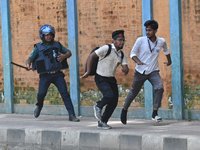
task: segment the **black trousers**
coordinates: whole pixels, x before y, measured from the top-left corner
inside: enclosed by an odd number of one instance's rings
[[[101,100],[97,101],[97,106],[102,109],[105,105],[106,106],[105,111],[103,113],[101,122],[102,121],[107,123],[109,119],[114,111],[117,105],[118,101],[118,91],[117,82],[115,78],[116,77],[104,77],[97,74],[96,76],[95,74],[95,82],[98,88],[101,92],[103,94],[103,98]]]
[[[64,77],[65,76],[63,72],[56,72],[58,73],[50,74],[41,74],[40,76],[39,87],[39,91],[37,97],[37,101],[39,101],[35,104],[40,107],[43,107],[43,102],[45,97],[47,93],[48,88],[52,82],[58,89],[58,91],[59,91],[64,102],[64,103],[69,115],[75,115],[74,108],[69,94],[67,90],[67,86]]]

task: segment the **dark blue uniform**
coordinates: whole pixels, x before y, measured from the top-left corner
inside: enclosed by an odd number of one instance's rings
[[[55,85],[60,93],[63,100],[66,108],[70,116],[71,115],[75,115],[74,108],[69,94],[67,90],[67,87],[66,82],[64,78],[65,76],[63,72],[59,70],[64,69],[69,67],[67,66],[61,66],[60,68],[57,64],[60,63],[55,61],[57,60],[51,61],[52,58],[44,56],[42,55],[47,55],[47,53],[40,52],[43,51],[47,51],[52,57],[52,53],[48,52],[48,49],[54,48],[56,49],[57,47],[57,51],[65,54],[68,50],[58,42],[51,45],[46,45],[46,44],[42,42],[37,46],[35,46],[35,47],[29,58],[33,60],[33,70],[36,69],[40,75],[39,74],[40,79],[39,84],[39,89],[37,97],[37,101],[39,101],[35,104],[41,108],[43,107],[43,102],[47,92],[48,88],[52,82]],[[43,62],[48,62],[48,64],[43,64]],[[53,67],[50,63],[55,64]],[[45,60],[48,58],[50,60]],[[40,61],[43,59],[44,59],[44,61]],[[50,66],[52,68],[47,68]],[[37,61],[38,59],[39,57],[39,61]],[[47,71],[50,70],[50,72]],[[38,64],[35,63],[37,62]],[[57,66],[59,67],[55,67],[56,66]]]

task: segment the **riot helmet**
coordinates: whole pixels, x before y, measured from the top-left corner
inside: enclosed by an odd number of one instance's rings
[[[53,39],[55,36],[55,31],[54,27],[51,26],[51,25],[45,24],[47,25],[44,25],[40,28],[39,33],[40,38],[44,41],[45,39],[44,40],[44,35],[46,35],[50,33],[53,34]]]

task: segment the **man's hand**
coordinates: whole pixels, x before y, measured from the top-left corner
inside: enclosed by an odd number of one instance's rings
[[[86,62],[87,66],[87,72],[82,76],[79,78],[83,78],[83,79],[88,77],[91,72],[91,69],[94,58],[97,58],[99,56],[94,52],[90,54],[87,60],[87,64]]]
[[[82,79],[87,78],[89,75],[89,73],[87,72],[82,76],[79,77]]]
[[[166,64],[168,66],[172,65],[170,64],[172,63],[170,54],[169,54],[167,55],[166,56],[166,57],[168,61],[169,62],[164,62],[164,64]]]
[[[29,71],[31,70],[30,65],[31,64],[26,64],[26,68],[27,66],[26,70]]]
[[[26,60],[26,68],[27,66],[26,70],[28,71],[31,70],[30,65],[31,67],[31,63],[33,60],[29,58]]]
[[[122,69],[121,70],[124,74],[124,75],[128,74],[129,70],[128,65],[122,65]]]
[[[171,62],[164,62],[164,64],[166,64],[168,66],[172,65],[171,64]]]
[[[138,62],[137,65],[146,65],[146,63],[140,62]]]
[[[58,54],[57,59],[60,63],[61,62],[66,58],[67,58],[65,54],[58,52],[59,56]]]

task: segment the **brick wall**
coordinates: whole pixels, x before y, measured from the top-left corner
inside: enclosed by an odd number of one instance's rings
[[[128,59],[130,71],[126,77],[120,71],[119,67],[116,74],[119,86],[120,94],[121,95],[119,105],[121,106],[132,83],[135,64],[129,57],[130,52],[135,41],[138,37],[142,36],[142,4],[141,0],[77,0],[78,21],[79,35],[79,53],[80,75],[84,74],[85,63],[88,55],[94,47],[104,45],[112,42],[111,34],[114,30],[121,29],[125,29],[126,42],[124,48],[124,52]],[[68,47],[67,21],[66,0],[10,0],[11,20],[12,42],[12,47],[13,61],[23,65],[33,49],[33,45],[40,41],[38,33],[39,28],[44,24],[50,24],[54,26],[56,30],[55,40],[59,40],[64,46]],[[199,18],[200,1],[186,0],[182,0],[183,46],[184,76],[184,82],[186,89],[185,95],[190,100],[198,100],[199,74],[199,61],[198,57],[199,41]],[[15,103],[35,103],[39,80],[37,72],[28,71],[28,72],[20,68],[13,66],[14,74],[15,98]],[[170,48],[169,1],[157,0],[153,2],[153,7],[154,19],[159,22],[159,27],[157,36],[165,38]],[[166,67],[163,63],[166,59],[163,53],[160,53],[159,60],[159,67],[165,90],[162,105],[163,108],[168,108],[168,99],[171,95],[171,67]],[[93,77],[88,78],[80,81],[82,99],[83,97],[87,97],[93,92],[98,93]],[[48,93],[50,97],[46,96],[46,101],[51,101],[50,104],[55,104],[60,103],[58,94],[55,87],[51,86]],[[3,68],[2,55],[0,55],[0,91],[3,91]],[[138,101],[132,105],[139,106],[143,106],[143,91],[141,91]],[[90,105],[93,103],[90,99],[84,98],[81,104]],[[65,78],[69,87],[69,69],[65,71],[66,76]],[[57,102],[50,100],[54,95]],[[0,51],[2,54],[2,48],[0,45]],[[2,42],[0,34],[0,43]]]
[[[169,1],[165,1],[159,0],[158,1],[154,1],[153,6],[153,11],[154,19],[158,21],[159,25],[159,26],[157,34],[158,37],[162,37],[165,38],[167,44],[170,50],[170,30],[169,13]],[[162,105],[164,108],[168,108],[168,100],[169,96],[171,96],[172,85],[171,82],[171,67],[166,66],[164,63],[164,62],[168,62],[167,61],[166,57],[163,52],[161,52],[158,61],[159,59],[159,65],[160,73],[163,83],[164,89],[164,93],[163,98]],[[170,51],[171,53],[171,50]]]
[[[182,22],[183,42],[183,55],[184,75],[185,95],[186,102],[188,108],[199,108],[199,101],[200,99],[199,94],[200,87],[199,89],[200,81],[200,65],[199,67],[200,61],[199,57],[200,53],[199,48],[200,48],[200,44],[199,42],[200,38],[200,34],[199,30],[200,26],[200,1],[198,0],[192,1],[194,0],[183,0],[182,5]]]
[[[142,14],[141,7],[142,9],[141,3],[142,4],[140,0],[135,0],[125,1],[117,0],[113,1],[113,0],[92,1],[88,0],[82,1],[79,0],[78,3],[79,39],[79,56],[85,56],[83,57],[79,57],[80,69],[80,76],[84,73],[85,64],[87,57],[92,49],[97,46],[105,45],[112,42],[112,38],[111,35],[114,30],[122,29],[126,30],[125,31],[126,42],[123,50],[126,56],[129,58],[130,51],[135,41],[138,37],[142,35]],[[120,67],[118,68],[116,73],[116,77],[118,81],[118,84],[122,84],[124,88],[121,90],[119,86],[120,95],[125,95],[120,98],[121,103],[120,101],[119,105],[121,106],[127,94],[123,91],[130,88],[133,77],[134,69],[135,65],[131,59],[128,59],[129,67],[131,72],[126,76],[123,75],[120,70]],[[88,79],[81,80],[81,86],[81,91],[88,91],[88,89],[97,90],[93,77],[89,77]],[[130,85],[127,87],[124,85]]]
[[[44,1],[36,0],[11,0],[10,3],[11,19],[12,41],[13,57],[13,61],[18,63],[24,65],[26,60],[34,48],[34,44],[40,42],[39,34],[39,30],[42,25],[46,24],[50,24],[55,27],[56,33],[55,40],[60,41],[64,46],[68,47],[67,40],[68,42],[67,27],[67,23],[66,0],[42,0]],[[14,74],[15,98],[15,103],[19,103],[20,101],[25,99],[29,102],[26,103],[36,103],[36,98],[38,87],[39,77],[36,71],[31,71],[27,72],[27,71],[18,67],[13,66]],[[69,71],[67,70],[65,71],[66,77],[66,81],[69,82]],[[54,86],[50,86],[49,93],[54,89]],[[51,100],[47,95],[46,99]],[[54,93],[57,98],[59,96]]]

